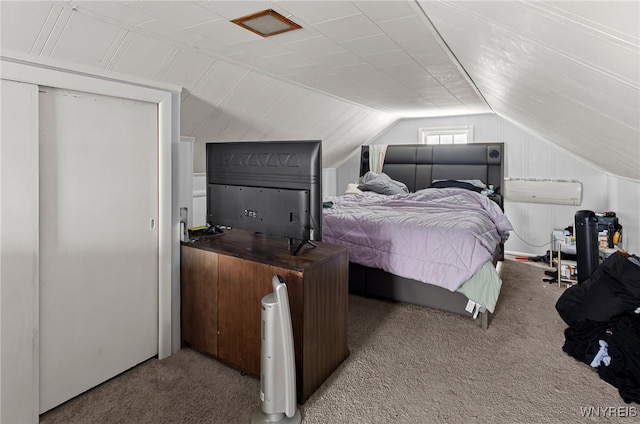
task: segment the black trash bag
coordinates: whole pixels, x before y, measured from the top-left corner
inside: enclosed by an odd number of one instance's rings
[[[571,326],[586,320],[597,322],[606,322],[617,316],[640,309],[640,266],[629,260],[629,255],[619,252],[615,252],[599,265],[588,279],[578,285],[570,287],[561,295],[556,304],[556,309],[564,322]]]

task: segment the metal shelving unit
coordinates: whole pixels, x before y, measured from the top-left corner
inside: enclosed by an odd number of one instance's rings
[[[556,268],[557,274],[557,280],[560,285],[564,283],[567,287],[572,286],[578,283],[577,274],[577,262],[573,260],[562,259],[562,243],[558,243],[557,256],[555,259],[551,254],[551,266]],[[570,270],[574,270],[576,272],[571,273],[571,271],[569,276],[565,275],[562,268],[564,265]]]

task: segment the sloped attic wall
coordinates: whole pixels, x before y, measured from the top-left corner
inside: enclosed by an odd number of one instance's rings
[[[616,175],[640,180],[640,1],[571,1],[527,2],[505,1],[418,1],[423,9],[494,111],[504,118]]]
[[[220,59],[189,46],[186,41],[168,34],[166,39],[158,39],[138,24],[149,17],[127,14],[124,21],[112,22],[96,14],[79,13],[63,2],[4,2],[0,3],[1,24],[0,44],[4,56],[12,51],[70,63],[182,86],[181,135],[196,137],[194,172],[204,172],[204,160],[202,156],[205,141],[316,139],[323,140],[323,167],[331,167],[360,145],[368,142],[397,119],[393,116],[326,95]]]
[[[260,140],[318,139],[323,141],[323,167],[332,167],[356,147],[372,139],[397,118],[284,82],[239,66],[218,60],[202,66],[204,74],[191,90],[183,90],[181,116],[182,134],[196,138],[194,149],[194,172],[205,172],[204,151],[204,141]],[[184,52],[184,56],[194,56],[193,52]]]

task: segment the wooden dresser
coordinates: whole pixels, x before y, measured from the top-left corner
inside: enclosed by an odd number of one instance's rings
[[[317,249],[307,244],[297,256],[292,256],[285,241],[275,240],[254,233],[233,229],[220,234],[214,234],[195,242],[183,243],[181,247],[181,299],[182,339],[185,344],[255,376],[260,376],[261,299],[272,291],[272,277],[277,274],[283,277],[287,285],[292,321],[296,367],[297,401],[304,403],[349,354],[347,343],[348,275],[348,251],[347,247],[316,241]]]

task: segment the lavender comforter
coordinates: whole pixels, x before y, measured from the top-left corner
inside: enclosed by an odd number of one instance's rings
[[[394,195],[383,195],[372,192],[356,195],[335,196],[324,200],[333,202],[333,207],[323,209],[323,241],[350,246],[349,253],[350,261],[366,266],[378,268],[402,277],[409,278],[446,288],[453,292],[491,259],[497,245],[508,237],[508,231],[514,229],[497,204],[485,196],[472,191],[454,188],[440,189],[425,189],[413,193]]]

